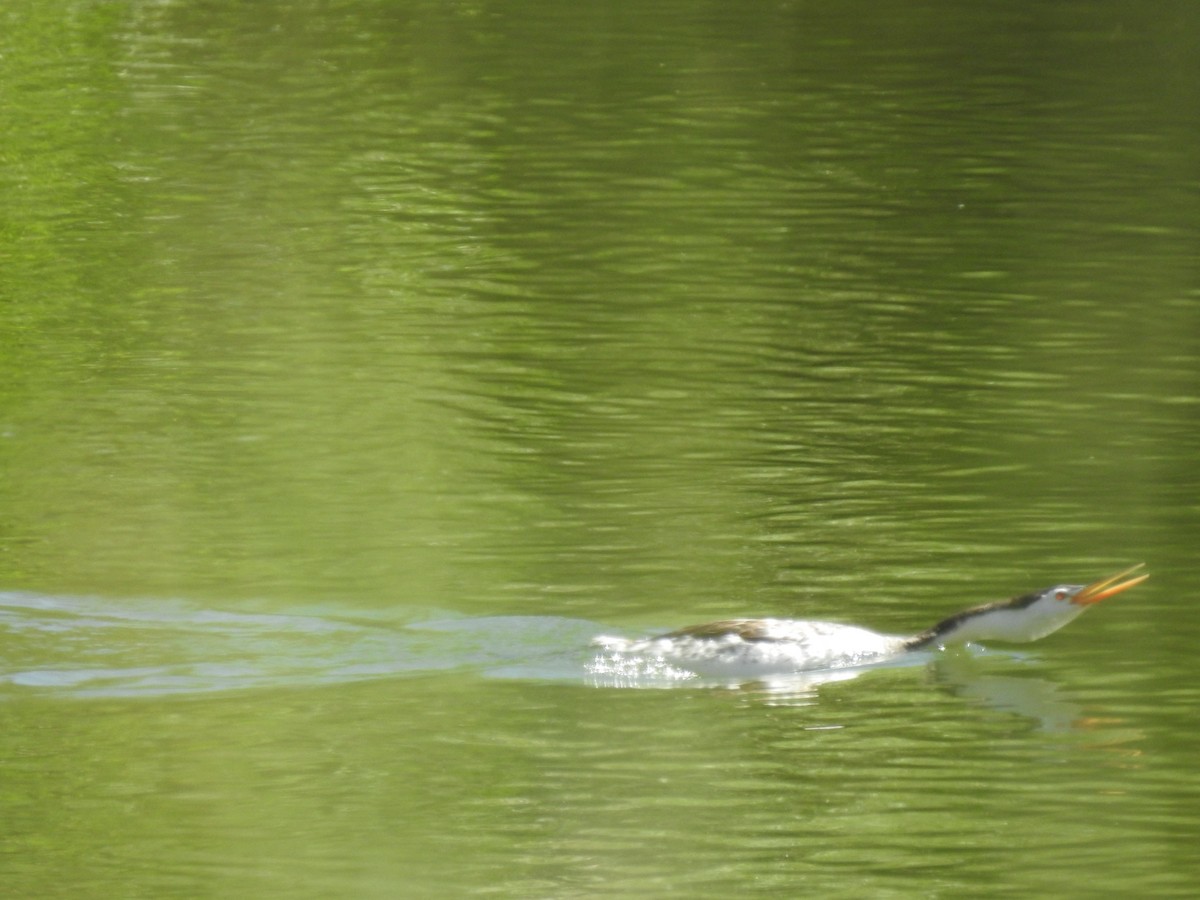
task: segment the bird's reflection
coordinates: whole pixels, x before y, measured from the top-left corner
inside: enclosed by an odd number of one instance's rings
[[[1031,660],[1025,655],[970,645],[950,651],[924,653],[886,664],[854,668],[814,671],[739,682],[707,681],[675,673],[645,672],[638,678],[611,670],[599,672],[593,663],[587,681],[597,687],[682,688],[723,690],[773,706],[801,706],[819,703],[821,690],[828,685],[875,677],[901,669],[911,671],[934,688],[973,705],[1022,717],[1036,724],[1037,729],[1052,732],[1067,732],[1082,729],[1089,720],[1082,705],[1066,696],[1061,686],[1047,677],[1028,673],[1013,674],[1013,668]]]

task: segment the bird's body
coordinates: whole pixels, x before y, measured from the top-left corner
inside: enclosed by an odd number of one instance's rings
[[[1061,628],[1091,605],[1146,580],[1146,574],[1129,577],[1140,565],[1088,585],[1060,585],[1008,600],[975,607],[959,612],[912,636],[879,634],[860,627],[828,622],[779,619],[733,619],[692,626],[647,639],[600,637],[596,642],[608,654],[606,665],[632,660],[647,660],[675,671],[707,677],[758,677],[864,666],[888,661],[909,653],[946,645],[988,640],[1025,642],[1036,640]]]
[[[882,662],[905,651],[905,637],[879,634],[860,627],[828,622],[768,618],[727,620],[682,629],[653,638],[638,640],[602,637],[597,641],[606,650],[618,656],[641,656],[661,661],[675,669],[709,677],[729,676],[748,677],[850,667]]]

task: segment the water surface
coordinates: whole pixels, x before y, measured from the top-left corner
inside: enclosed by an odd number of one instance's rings
[[[53,2],[8,4],[0,31],[4,196],[0,246],[0,879],[16,896],[906,896],[1127,894],[1194,896],[1200,828],[1193,756],[1200,423],[1200,194],[1193,6],[853,2],[834,6],[459,4],[333,0],[282,5]],[[723,616],[792,614],[909,634],[961,607],[1065,581],[1082,582],[1145,559],[1154,578],[1035,646],[940,658],[783,693],[715,687],[644,692],[588,683],[576,666],[596,630],[641,634]]]

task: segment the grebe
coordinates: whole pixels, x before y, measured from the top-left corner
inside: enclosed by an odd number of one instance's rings
[[[642,661],[650,664],[648,671],[686,677],[754,677],[854,667],[887,661],[909,652],[981,640],[1032,642],[1056,631],[1085,611],[1087,607],[1147,580],[1148,574],[1133,575],[1144,563],[1086,585],[1059,585],[1008,600],[981,605],[957,613],[913,636],[883,635],[858,627],[827,622],[777,619],[732,619],[688,627],[648,639],[633,640],[603,636],[594,640],[605,652],[590,668],[597,672],[618,673],[623,665]]]

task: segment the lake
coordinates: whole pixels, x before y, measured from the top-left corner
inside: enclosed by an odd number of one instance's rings
[[[1200,532],[1199,6],[853,1],[844,4],[304,2],[281,4],[16,0],[2,14],[0,60],[3,203],[0,231],[0,885],[16,897],[877,897],[1194,895],[1200,887],[1195,561]],[[597,634],[641,635],[738,615],[813,618],[913,634],[961,607],[1112,573],[1141,561],[1153,577],[1039,643],[975,648],[790,684],[630,685],[588,674]]]

